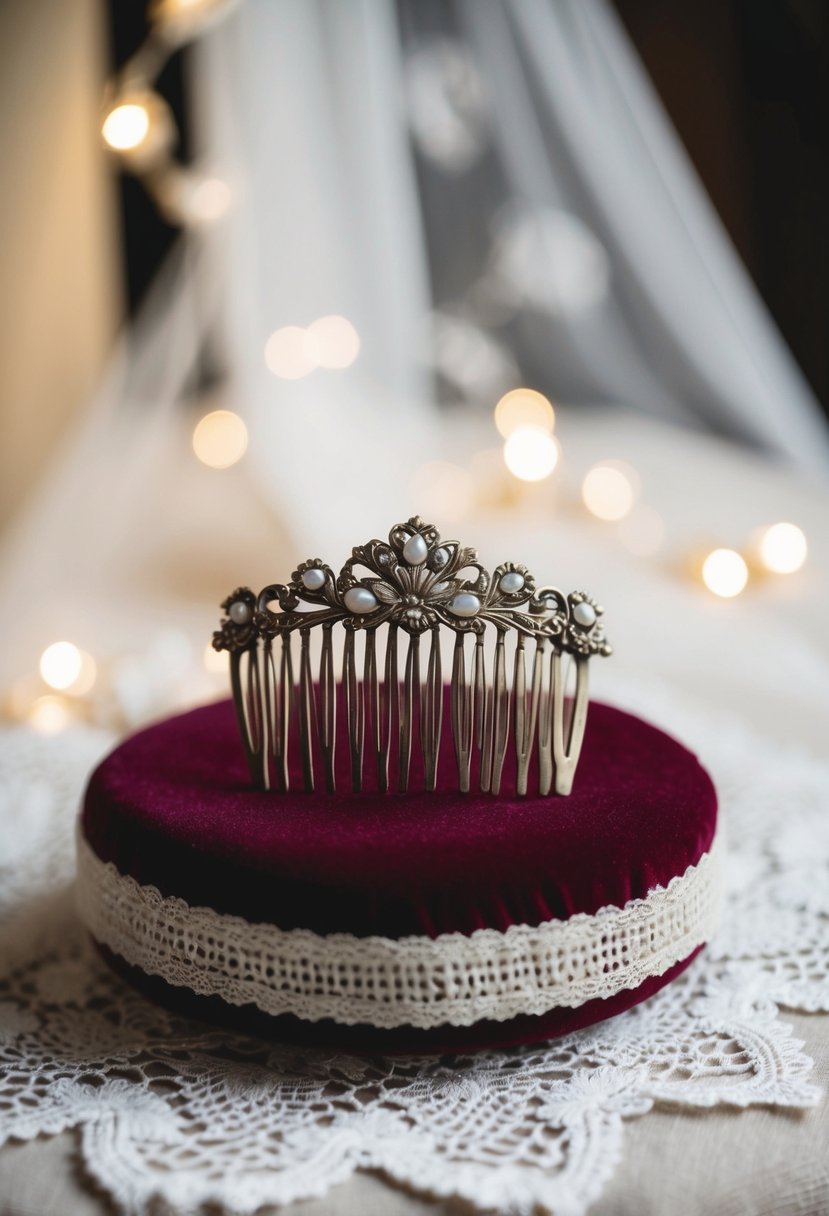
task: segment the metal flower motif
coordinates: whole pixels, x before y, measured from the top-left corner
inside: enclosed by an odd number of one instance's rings
[[[233,652],[245,649],[256,641],[258,634],[256,604],[256,596],[250,588],[244,587],[237,589],[221,603],[225,615],[220,623],[220,628],[213,634],[212,645],[215,650]]]

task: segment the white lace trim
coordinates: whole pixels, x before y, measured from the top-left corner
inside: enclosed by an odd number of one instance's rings
[[[597,997],[606,998],[663,973],[709,939],[715,926],[719,894],[717,846],[665,887],[656,887],[644,898],[536,926],[513,925],[504,932],[493,929],[396,939],[288,930],[185,903],[121,874],[113,864],[103,862],[79,833],[77,890],[80,915],[94,938],[143,971],[203,995],[216,995],[233,1005],[253,1004],[269,1015],[289,1013],[313,1022],[327,1017],[343,1024],[365,1023],[385,1028],[407,1025],[425,1029],[445,1024],[467,1026],[484,1019],[502,1021],[524,1014],[542,1014],[557,1006],[575,1007]]]

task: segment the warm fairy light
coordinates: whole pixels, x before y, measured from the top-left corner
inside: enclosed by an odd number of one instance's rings
[[[621,521],[619,528],[619,535],[622,543],[629,552],[638,557],[649,557],[658,553],[662,546],[665,536],[665,524],[659,513],[653,508],[645,504],[637,504],[628,516]]]
[[[136,102],[120,104],[113,108],[105,118],[102,129],[103,138],[110,148],[117,151],[130,151],[139,147],[146,137],[150,128],[150,116],[146,105]]]
[[[185,201],[188,219],[196,223],[213,223],[227,213],[232,200],[231,190],[227,183],[218,178],[205,178],[195,184],[189,192]]]
[[[229,666],[228,653],[225,651],[216,651],[210,642],[204,649],[203,660],[203,664],[206,671],[211,674],[226,674]]]
[[[583,501],[590,512],[600,519],[611,522],[620,521],[632,511],[638,492],[638,479],[634,470],[620,462],[614,461],[606,461],[593,466],[585,476],[582,487]]]
[[[71,642],[59,641],[46,648],[41,656],[39,666],[41,676],[46,684],[56,690],[68,692],[76,696],[83,695],[91,689],[96,679],[97,669],[93,658]]]
[[[347,318],[337,315],[328,315],[320,318],[312,323],[307,330],[316,364],[321,367],[329,369],[344,369],[350,367],[356,360],[360,350],[360,338],[354,326]]]
[[[723,598],[731,598],[741,594],[748,580],[748,567],[743,557],[733,549],[719,548],[709,553],[702,564],[702,579],[710,591]]]
[[[27,720],[32,727],[40,733],[48,735],[57,734],[68,726],[71,720],[71,715],[68,705],[61,697],[53,695],[43,695],[35,700],[28,711]]]
[[[474,500],[474,484],[469,472],[461,466],[447,461],[432,461],[419,466],[412,475],[411,486],[412,501],[423,504],[423,510],[427,517],[443,519],[450,523],[465,518]]]
[[[513,431],[505,441],[503,453],[505,463],[512,474],[521,480],[528,481],[539,481],[550,475],[556,467],[559,457],[559,447],[557,441],[547,430],[536,426],[522,426]]]
[[[783,574],[793,573],[802,567],[807,557],[808,547],[806,538],[802,530],[792,523],[781,522],[768,527],[761,536],[759,544],[759,553],[761,562],[766,569],[774,573]]]
[[[229,467],[239,461],[247,449],[248,439],[247,429],[242,419],[232,411],[218,410],[209,413],[200,419],[193,432],[192,443],[195,454],[202,463],[214,469],[221,469]]]
[[[57,690],[69,689],[81,675],[83,664],[83,657],[79,648],[72,643],[65,641],[59,641],[48,646],[41,656],[39,665],[41,675],[45,683]]]
[[[315,344],[307,329],[297,326],[285,326],[272,333],[265,346],[265,361],[270,371],[279,378],[293,380],[306,376],[318,366]]]
[[[495,424],[501,435],[506,439],[519,427],[537,427],[550,432],[554,429],[555,415],[553,407],[548,399],[541,393],[535,390],[526,388],[517,388],[506,393],[497,403],[494,414]]]

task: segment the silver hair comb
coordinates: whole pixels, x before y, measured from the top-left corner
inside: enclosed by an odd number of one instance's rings
[[[566,595],[551,586],[539,587],[525,566],[506,561],[491,574],[479,563],[476,550],[442,540],[436,528],[416,516],[392,528],[387,543],[376,539],[355,548],[338,574],[318,558],[303,562],[287,584],[271,584],[257,594],[240,587],[222,604],[225,614],[212,646],[229,652],[233,699],[253,782],[261,789],[288,790],[291,757],[300,758],[303,787],[312,792],[320,769],[328,792],[336,791],[335,756],[337,713],[345,714],[351,790],[389,790],[390,773],[396,766],[396,789],[407,793],[418,745],[425,789],[436,789],[446,691],[443,684],[441,636],[455,633],[448,701],[458,789],[467,793],[474,779],[480,790],[499,794],[511,742],[516,794],[526,795],[532,770],[540,794],[570,794],[583,739],[588,709],[588,663],[591,655],[610,655],[601,622],[602,608],[581,591]],[[335,663],[334,625],[342,625],[342,663]],[[421,672],[421,637],[430,638],[424,679]],[[535,643],[528,680],[526,642]],[[566,691],[571,680],[562,663],[572,660],[572,697]],[[386,635],[379,666],[378,629]]]

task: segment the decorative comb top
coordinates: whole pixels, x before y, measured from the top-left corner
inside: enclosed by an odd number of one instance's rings
[[[603,609],[583,591],[566,595],[552,586],[540,586],[526,566],[506,561],[491,574],[479,562],[476,550],[442,538],[434,526],[415,516],[391,529],[387,543],[376,539],[356,547],[337,575],[321,558],[305,561],[292,573],[290,584],[269,584],[258,594],[240,587],[222,605],[226,614],[212,640],[215,649],[230,651],[232,685],[242,734],[255,783],[269,789],[273,767],[279,788],[288,788],[289,753],[298,727],[305,787],[313,790],[315,745],[322,757],[328,791],[334,791],[334,730],[337,700],[332,634],[335,623],[344,627],[342,686],[348,727],[353,789],[363,789],[363,753],[367,723],[375,745],[378,789],[387,790],[391,734],[397,734],[398,790],[408,790],[415,720],[417,716],[427,790],[435,788],[444,692],[441,676],[440,631],[445,626],[456,635],[450,695],[453,735],[460,790],[469,790],[472,753],[478,753],[480,788],[498,794],[513,716],[517,793],[526,794],[530,763],[537,742],[539,793],[549,794],[554,768],[556,793],[569,793],[582,741],[587,707],[587,660],[593,655],[610,655],[601,620]],[[426,681],[421,685],[418,640],[428,630],[432,637]],[[572,704],[565,696],[562,655],[573,657],[576,673]],[[312,672],[309,641],[312,628],[323,627],[318,672]],[[376,631],[386,626],[384,679],[377,681]],[[398,631],[408,635],[404,682],[397,680]],[[506,637],[515,638],[512,684],[506,682]],[[525,669],[526,639],[536,643],[529,689]],[[299,680],[294,679],[291,637],[300,635]],[[363,680],[357,678],[355,637],[363,635]],[[471,680],[466,675],[465,638],[475,639]],[[483,638],[495,634],[494,655],[486,662]],[[272,644],[281,638],[282,654],[276,664]]]

